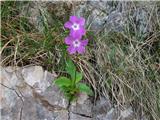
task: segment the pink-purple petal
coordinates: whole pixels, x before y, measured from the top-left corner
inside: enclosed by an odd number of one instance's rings
[[[70,16],[70,21],[73,23],[77,22],[78,20],[77,16]]]
[[[68,34],[74,38],[76,37],[76,32],[75,31],[71,29],[70,32],[70,34]]]
[[[78,24],[79,22],[80,26],[84,26],[85,22],[85,19],[82,17],[78,19]]]
[[[76,31],[75,31],[71,29],[70,32],[70,36],[74,37],[72,38],[76,38],[80,39],[82,36],[82,34],[80,32]]]
[[[67,36],[65,39],[65,44],[69,45],[72,44],[73,40],[74,39],[70,36]]]
[[[76,50],[71,44],[67,49],[70,54],[72,54],[76,53]]]
[[[81,43],[82,46],[86,46],[88,44],[88,40],[86,39],[87,40],[82,40]]]
[[[80,29],[76,31],[72,29],[70,31],[70,36],[74,37],[75,38],[82,38],[83,35],[85,35],[86,31],[84,28],[80,28]]]
[[[82,35],[85,35],[86,34],[86,30],[82,27],[77,31]]]
[[[77,52],[81,54],[83,54],[85,51],[85,47],[83,46],[81,46],[77,48]]]
[[[64,26],[66,28],[67,28],[71,29],[72,25],[73,24],[69,21],[65,23]]]

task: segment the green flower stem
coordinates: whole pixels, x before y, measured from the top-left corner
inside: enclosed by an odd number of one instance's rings
[[[75,72],[75,77],[73,85],[74,83],[74,87],[76,87],[76,70]]]
[[[76,86],[76,69],[75,72],[75,77],[73,81],[73,88],[77,87]],[[78,60],[78,56],[76,54],[75,59],[77,63]]]

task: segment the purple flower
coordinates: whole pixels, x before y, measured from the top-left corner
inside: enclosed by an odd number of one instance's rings
[[[75,16],[70,16],[69,22],[68,20],[64,25],[66,29],[67,28],[70,29],[70,36],[77,37],[82,37],[80,36],[85,35],[86,31],[84,27],[85,21],[85,19],[81,17],[79,18]]]
[[[81,54],[83,54],[85,51],[85,47],[88,43],[88,40],[82,40],[78,38],[74,38],[71,36],[69,36],[65,38],[65,42],[68,46],[69,45],[68,49],[67,49],[70,54],[73,54],[77,52]]]

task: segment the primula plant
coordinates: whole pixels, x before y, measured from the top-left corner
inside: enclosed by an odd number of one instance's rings
[[[67,97],[69,101],[75,100],[76,99],[78,94],[82,92],[84,92],[88,94],[89,95],[93,95],[93,93],[89,86],[88,86],[85,84],[80,82],[83,78],[83,77],[82,73],[77,71],[76,68],[76,67],[70,58],[68,57],[66,61],[66,69],[65,69],[67,73],[67,77],[63,76],[60,77],[55,80],[54,79],[54,84],[55,84],[63,91],[65,96]],[[77,54],[81,54],[85,53],[85,48],[88,43],[88,41],[87,39],[83,39],[83,35],[85,35],[86,31],[84,26],[85,24],[85,19],[81,17],[79,18],[75,16],[70,16],[69,22],[68,20],[64,25],[64,27],[69,29],[70,31],[69,36],[66,37],[64,41],[64,42],[67,46],[67,50],[69,54],[69,56],[73,54],[74,56],[75,54],[76,58],[78,57]]]

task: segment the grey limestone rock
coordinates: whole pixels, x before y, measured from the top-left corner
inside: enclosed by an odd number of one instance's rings
[[[59,117],[59,119],[66,118],[66,120],[67,120],[68,116],[67,105],[68,107],[68,102],[64,97],[63,95],[56,86],[51,86],[50,88],[50,82],[55,78],[54,74],[48,72],[43,70],[42,67],[38,66],[30,66],[28,67],[20,68],[10,67],[2,68],[1,66],[1,76],[0,80],[2,93],[0,98],[1,106],[2,119],[5,120],[16,120],[20,119],[27,120],[53,120],[57,118],[55,117]]]

